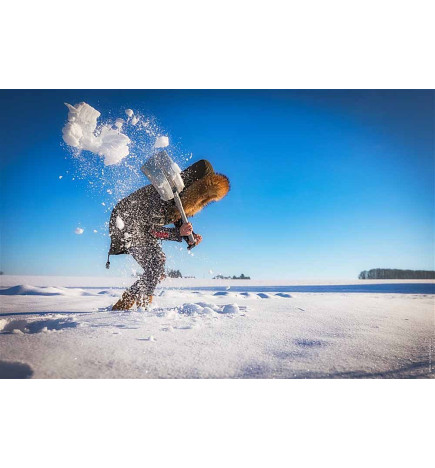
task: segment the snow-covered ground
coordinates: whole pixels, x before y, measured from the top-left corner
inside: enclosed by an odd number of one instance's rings
[[[35,378],[375,378],[434,377],[434,305],[435,282],[425,281],[281,282],[234,280],[167,279],[159,286],[151,311],[112,312],[110,308],[133,278],[38,277],[0,276],[0,378]]]

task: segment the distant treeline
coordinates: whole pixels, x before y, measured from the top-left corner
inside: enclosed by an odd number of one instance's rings
[[[239,276],[228,276],[218,275],[212,278],[215,279],[252,279],[248,276],[245,276],[243,273]]]
[[[435,271],[413,270],[389,269],[378,268],[376,269],[372,269],[368,271],[362,271],[359,275],[359,279],[435,279]]]

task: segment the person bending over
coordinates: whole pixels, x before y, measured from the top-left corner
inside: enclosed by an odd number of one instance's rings
[[[190,222],[183,224],[181,220],[181,216],[173,200],[163,201],[153,185],[147,185],[118,202],[111,214],[109,225],[109,232],[111,240],[107,266],[111,255],[130,254],[143,269],[143,273],[137,281],[123,293],[121,297],[112,308],[112,310],[130,310],[136,303],[136,307],[148,307],[152,300],[155,289],[159,281],[165,278],[165,256],[162,250],[161,241],[168,240],[180,242],[184,239],[189,244],[188,235],[193,234],[196,244],[200,243],[202,239],[201,235],[194,233]],[[195,215],[211,202],[218,201],[227,195],[230,185],[228,178],[221,174],[215,173],[211,164],[206,160],[199,160],[180,173],[185,186],[180,196],[185,212],[188,217]],[[174,227],[165,227],[171,223]]]

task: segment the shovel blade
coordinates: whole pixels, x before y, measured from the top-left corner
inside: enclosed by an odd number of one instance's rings
[[[158,192],[163,201],[167,201],[173,199],[173,187],[180,193],[184,188],[184,183],[180,175],[181,171],[179,167],[169,156],[165,151],[161,151],[150,158],[149,158],[141,168],[142,172],[146,175]]]

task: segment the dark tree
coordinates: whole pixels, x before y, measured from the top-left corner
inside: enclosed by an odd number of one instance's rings
[[[171,278],[182,278],[182,275],[180,271],[178,270],[171,270],[171,269],[167,271],[167,276]]]

